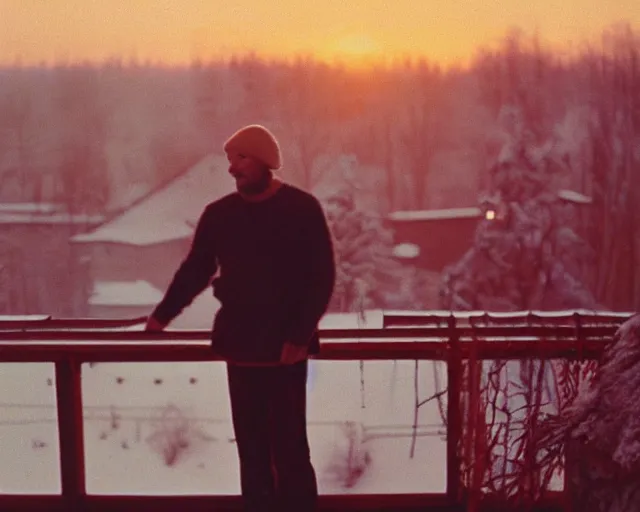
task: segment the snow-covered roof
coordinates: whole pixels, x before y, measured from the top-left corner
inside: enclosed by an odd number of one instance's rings
[[[99,281],[95,283],[92,294],[89,298],[88,303],[93,306],[154,306],[163,299],[163,293],[146,281],[142,280],[135,281]]]
[[[582,194],[576,191],[566,189],[558,191],[558,197],[561,199],[572,202],[580,204],[588,204],[592,203],[592,198],[588,196]]]
[[[396,221],[414,221],[437,220],[453,219],[472,218],[481,218],[485,215],[482,209],[478,207],[463,207],[459,208],[438,209],[428,210],[409,210],[393,212],[389,214],[389,220]],[[592,203],[592,198],[573,190],[565,189],[556,192],[559,199],[579,204],[588,204]]]
[[[8,203],[0,203],[0,213],[46,213],[59,212],[64,209],[62,205],[54,203],[30,202],[10,202]]]
[[[100,215],[78,214],[71,215],[66,213],[45,214],[39,213],[0,213],[0,224],[91,224],[96,225],[104,221],[104,216]]]
[[[167,185],[143,199],[120,215],[92,231],[74,236],[71,241],[84,243],[101,242],[120,243],[141,246],[181,239],[191,236],[195,225],[203,210],[207,204],[233,191],[234,185],[227,171],[228,163],[225,157],[217,155],[209,155],[185,173],[172,181]]]
[[[389,219],[393,221],[410,221],[435,220],[469,218],[479,218],[483,216],[483,213],[481,209],[477,207],[465,207],[461,208],[457,208],[430,210],[400,211],[393,212],[389,214]]]
[[[25,314],[27,315],[0,315],[0,323],[2,322],[9,321],[13,322],[18,321],[42,321],[50,319],[52,317],[49,315]]]
[[[63,204],[55,203],[23,202],[11,202],[7,203],[0,203],[0,224],[98,224],[104,221],[104,216],[100,215],[84,214],[69,214]]]

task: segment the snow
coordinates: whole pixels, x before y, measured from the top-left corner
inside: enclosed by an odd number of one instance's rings
[[[336,276],[334,290],[329,309],[340,311],[359,311],[365,309],[406,305],[421,306],[425,295],[422,289],[424,278],[417,269],[406,266],[394,256],[394,232],[384,221],[378,207],[361,200],[359,184],[353,177],[355,170],[346,166],[344,170],[345,181],[323,200],[323,204],[328,224],[332,234],[336,264]]]
[[[473,244],[459,260],[445,269],[441,291],[442,305],[449,309],[466,309],[477,308],[495,311],[509,311],[523,306],[553,310],[569,307],[596,307],[597,303],[587,285],[588,261],[588,245],[579,235],[580,222],[573,212],[560,207],[553,178],[563,167],[563,157],[553,152],[553,141],[537,144],[532,134],[526,127],[523,114],[519,110],[505,109],[503,118],[509,125],[508,134],[498,159],[490,168],[487,190],[481,193],[496,212],[495,220],[478,222]],[[565,196],[572,201],[580,196],[565,190]]]
[[[60,203],[17,202],[15,203],[0,203],[0,224],[67,224],[72,223],[83,224],[98,224],[104,221],[104,216],[95,214],[70,214],[66,209],[65,205]]]
[[[46,213],[59,212],[64,210],[64,206],[60,204],[50,203],[26,202],[22,202],[18,203],[0,203],[0,213]]]
[[[440,317],[443,319],[453,316],[458,319],[467,319],[475,317],[490,320],[511,319],[515,320],[533,318],[556,319],[561,318],[572,319],[574,315],[578,315],[583,319],[600,318],[625,319],[630,317],[636,313],[615,311],[595,310],[580,308],[575,309],[555,310],[551,311],[547,310],[527,310],[502,312],[498,311],[472,310],[426,310],[422,311],[404,310],[384,310],[384,316],[391,317],[395,315],[410,316],[414,316],[418,318],[431,317]]]
[[[570,190],[560,190],[558,193],[558,197],[567,201],[572,202],[579,204],[591,204],[593,199],[576,191]]]
[[[622,324],[614,337],[614,342],[608,346],[593,374],[586,384],[578,388],[576,395],[563,397],[570,402],[562,411],[550,417],[541,426],[542,435],[537,448],[559,456],[565,455],[570,462],[568,474],[575,491],[574,500],[579,497],[582,503],[574,502],[578,509],[600,510],[614,512],[639,509],[638,475],[640,470],[640,445],[638,441],[640,400],[637,391],[640,384],[640,315],[635,315]]]
[[[0,224],[98,224],[104,221],[104,217],[100,215],[78,214],[59,213],[51,214],[47,213],[39,214],[31,212],[18,213],[0,213]]]
[[[466,207],[462,208],[456,208],[432,210],[398,211],[389,214],[389,219],[393,221],[413,221],[436,220],[450,219],[469,218],[481,218],[483,215],[482,209],[475,207]]]
[[[143,246],[191,237],[195,225],[207,204],[233,191],[234,185],[227,172],[228,163],[225,157],[217,155],[209,155],[185,173],[161,189],[156,191],[120,215],[91,232],[77,235],[71,239],[75,242],[93,243],[100,242],[122,243],[139,246]]]
[[[420,253],[420,248],[418,245],[410,243],[403,243],[395,246],[393,250],[393,253],[395,257],[403,259],[412,259],[417,257]]]
[[[168,219],[161,223],[156,223],[150,222],[145,226],[138,226],[139,230],[135,229],[135,226],[121,226],[117,224],[109,227],[101,228],[95,232],[84,235],[77,235],[71,239],[75,242],[101,242],[124,243],[132,245],[142,246],[173,241],[188,238],[193,234],[193,230],[188,223],[177,220],[170,220]]]
[[[210,293],[204,292],[194,300],[194,302],[183,311],[169,326],[170,330],[189,329],[210,329],[212,325],[213,319],[220,306],[219,301]],[[362,315],[351,313],[328,313],[321,320],[319,324],[319,328],[328,330],[335,329],[379,329],[383,327],[383,310],[366,310]]]
[[[0,315],[0,323],[6,321],[12,321],[10,322],[19,321],[41,321],[50,319],[52,317],[49,315]]]
[[[88,299],[88,303],[93,306],[148,306],[152,307],[161,301],[164,295],[162,291],[156,288],[146,281],[142,280],[134,281],[98,281],[94,283],[94,288],[92,294]]]
[[[85,406],[85,432],[87,483],[89,494],[239,494],[238,463],[231,424],[226,384],[226,369],[222,363],[106,363],[83,368],[83,398]],[[364,391],[361,396],[360,370],[358,361],[333,362],[312,361],[310,365],[308,418],[312,457],[318,474],[321,493],[397,493],[444,492],[446,479],[446,444],[436,401],[421,407],[415,457],[410,457],[414,397],[413,390],[414,363],[410,361],[364,362]],[[47,379],[54,379],[52,364],[1,364],[0,369],[0,458],[0,488],[6,493],[60,493],[54,385],[48,385]],[[168,466],[148,442],[150,435],[164,433],[158,420],[169,404],[174,404],[189,426],[191,444],[174,466]],[[341,427],[346,420],[362,423],[365,442],[361,448],[369,450],[372,462],[364,475],[352,489],[342,488],[331,469],[343,461],[348,444]],[[421,362],[420,367],[420,400],[434,393],[433,362]]]
[[[463,207],[461,208],[438,209],[430,210],[418,210],[396,211],[389,214],[389,219],[393,221],[416,221],[439,220],[469,218],[481,218],[485,216],[482,209],[477,207]],[[591,198],[573,190],[560,190],[557,194],[560,199],[579,204],[589,204],[593,201]]]
[[[328,330],[335,329],[381,329],[383,326],[383,310],[365,310],[362,314],[350,313],[328,313],[322,318],[319,324],[319,328]]]
[[[183,311],[170,325],[170,329],[174,330],[185,329],[211,329],[214,316],[221,306],[219,301],[213,295],[210,288],[202,293],[187,307]]]

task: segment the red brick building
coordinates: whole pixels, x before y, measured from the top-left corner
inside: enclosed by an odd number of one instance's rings
[[[388,218],[394,231],[397,251],[397,256],[418,267],[439,273],[448,265],[458,261],[472,244],[476,228],[485,215],[485,211],[477,205],[473,207],[416,211],[399,211],[391,213]],[[567,207],[574,210],[573,217],[576,221],[576,228],[580,233],[587,221],[583,208],[591,203],[591,198],[570,190],[559,190],[558,197]]]

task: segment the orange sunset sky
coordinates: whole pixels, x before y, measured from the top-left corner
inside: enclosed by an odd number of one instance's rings
[[[574,48],[586,41],[599,41],[602,31],[617,22],[629,22],[633,28],[640,26],[640,4],[637,0],[317,0],[85,0],[0,0],[0,64],[89,60],[100,61],[115,57],[183,65],[197,58],[205,59],[252,51],[267,57],[288,58],[298,54],[312,55],[323,60],[341,59],[356,64],[372,60],[424,56],[445,66],[455,63],[466,63],[480,46],[495,46],[511,27],[518,27],[532,35],[537,29],[543,41],[553,46]]]

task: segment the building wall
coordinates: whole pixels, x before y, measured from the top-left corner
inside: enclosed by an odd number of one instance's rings
[[[83,251],[90,257],[91,277],[93,282],[100,281],[129,281],[144,280],[160,290],[164,291],[170,282],[175,272],[189,250],[189,240],[179,240],[147,246],[137,246],[122,244],[100,243],[83,244]]]
[[[409,243],[417,245],[420,249],[420,254],[410,262],[420,268],[440,273],[446,266],[459,260],[462,256],[472,245],[475,231],[480,219],[476,218],[450,218],[452,219],[424,220],[392,220],[391,224],[394,231],[394,240],[396,244]]]

